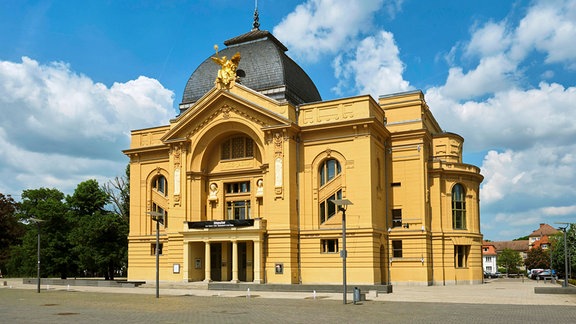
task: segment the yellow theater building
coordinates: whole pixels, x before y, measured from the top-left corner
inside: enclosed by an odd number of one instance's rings
[[[301,67],[286,55],[287,48],[270,33],[259,29],[256,21],[250,32],[223,42],[227,47],[207,58],[191,75],[186,85],[178,116],[161,126],[131,131],[131,147],[123,152],[130,158],[130,220],[128,280],[153,280],[155,276],[155,254],[157,247],[160,254],[159,274],[162,282],[225,282],[261,284],[342,284],[342,213],[330,200],[346,199],[352,202],[346,209],[346,253],[348,283],[352,285],[445,285],[481,283],[483,279],[479,205],[479,186],[483,179],[478,167],[462,163],[463,137],[443,131],[430,110],[421,91],[384,95],[377,100],[367,95],[323,101],[315,85]],[[159,233],[160,245],[156,247],[156,224],[150,213],[164,215]]]

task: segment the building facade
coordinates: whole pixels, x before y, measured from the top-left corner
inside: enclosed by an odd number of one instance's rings
[[[498,272],[497,261],[497,252],[495,247],[492,242],[484,242],[482,247],[483,251],[483,266],[484,272],[488,274],[493,275]]]
[[[255,26],[254,30],[224,42],[226,48],[205,60],[189,78],[180,107],[181,113],[166,125],[132,131],[130,148],[123,152],[130,158],[130,220],[128,276],[130,280],[153,280],[155,273],[155,250],[160,249],[160,277],[162,281],[219,281],[288,284],[342,284],[342,215],[330,200],[348,199],[346,232],[347,277],[350,284],[376,285],[385,284],[445,285],[482,282],[482,236],[480,232],[479,189],[482,178],[478,167],[462,163],[463,137],[442,130],[432,114],[421,91],[382,96],[377,101],[369,95],[323,101],[314,84],[302,69],[285,54],[287,48],[271,34]],[[151,211],[165,215],[160,231],[160,247],[156,246],[156,226],[150,215]]]

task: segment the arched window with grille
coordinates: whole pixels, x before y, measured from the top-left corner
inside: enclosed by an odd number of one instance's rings
[[[452,189],[452,207],[453,229],[467,229],[466,222],[466,204],[465,199],[466,195],[464,186],[460,184],[456,184]]]
[[[245,158],[249,158],[254,156],[254,144],[253,140],[249,137],[245,136],[234,136],[222,142],[221,147],[221,160],[228,160]]]

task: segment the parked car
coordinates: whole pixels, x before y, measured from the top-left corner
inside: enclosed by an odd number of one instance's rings
[[[500,277],[500,273],[498,272],[491,273],[486,271],[484,271],[484,278],[498,278]]]
[[[546,279],[551,279],[552,277],[553,276],[551,271],[549,270],[545,270],[536,274],[537,279],[541,280]]]
[[[543,269],[532,269],[530,270],[529,270],[528,274],[528,278],[533,279],[535,280],[538,273],[542,272],[543,271],[545,270]]]

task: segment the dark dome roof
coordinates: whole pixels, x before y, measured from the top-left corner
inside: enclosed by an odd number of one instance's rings
[[[250,32],[228,40],[223,43],[228,47],[219,52],[219,56],[224,56],[231,58],[236,52],[240,52],[241,58],[237,71],[240,78],[239,83],[274,99],[281,101],[286,100],[296,105],[312,102],[321,101],[320,95],[314,83],[301,67],[284,53],[288,49],[269,32],[255,29]],[[190,104],[195,102],[214,87],[214,82],[220,67],[211,60],[212,54],[192,73],[186,85],[183,96],[181,110],[185,110]]]

